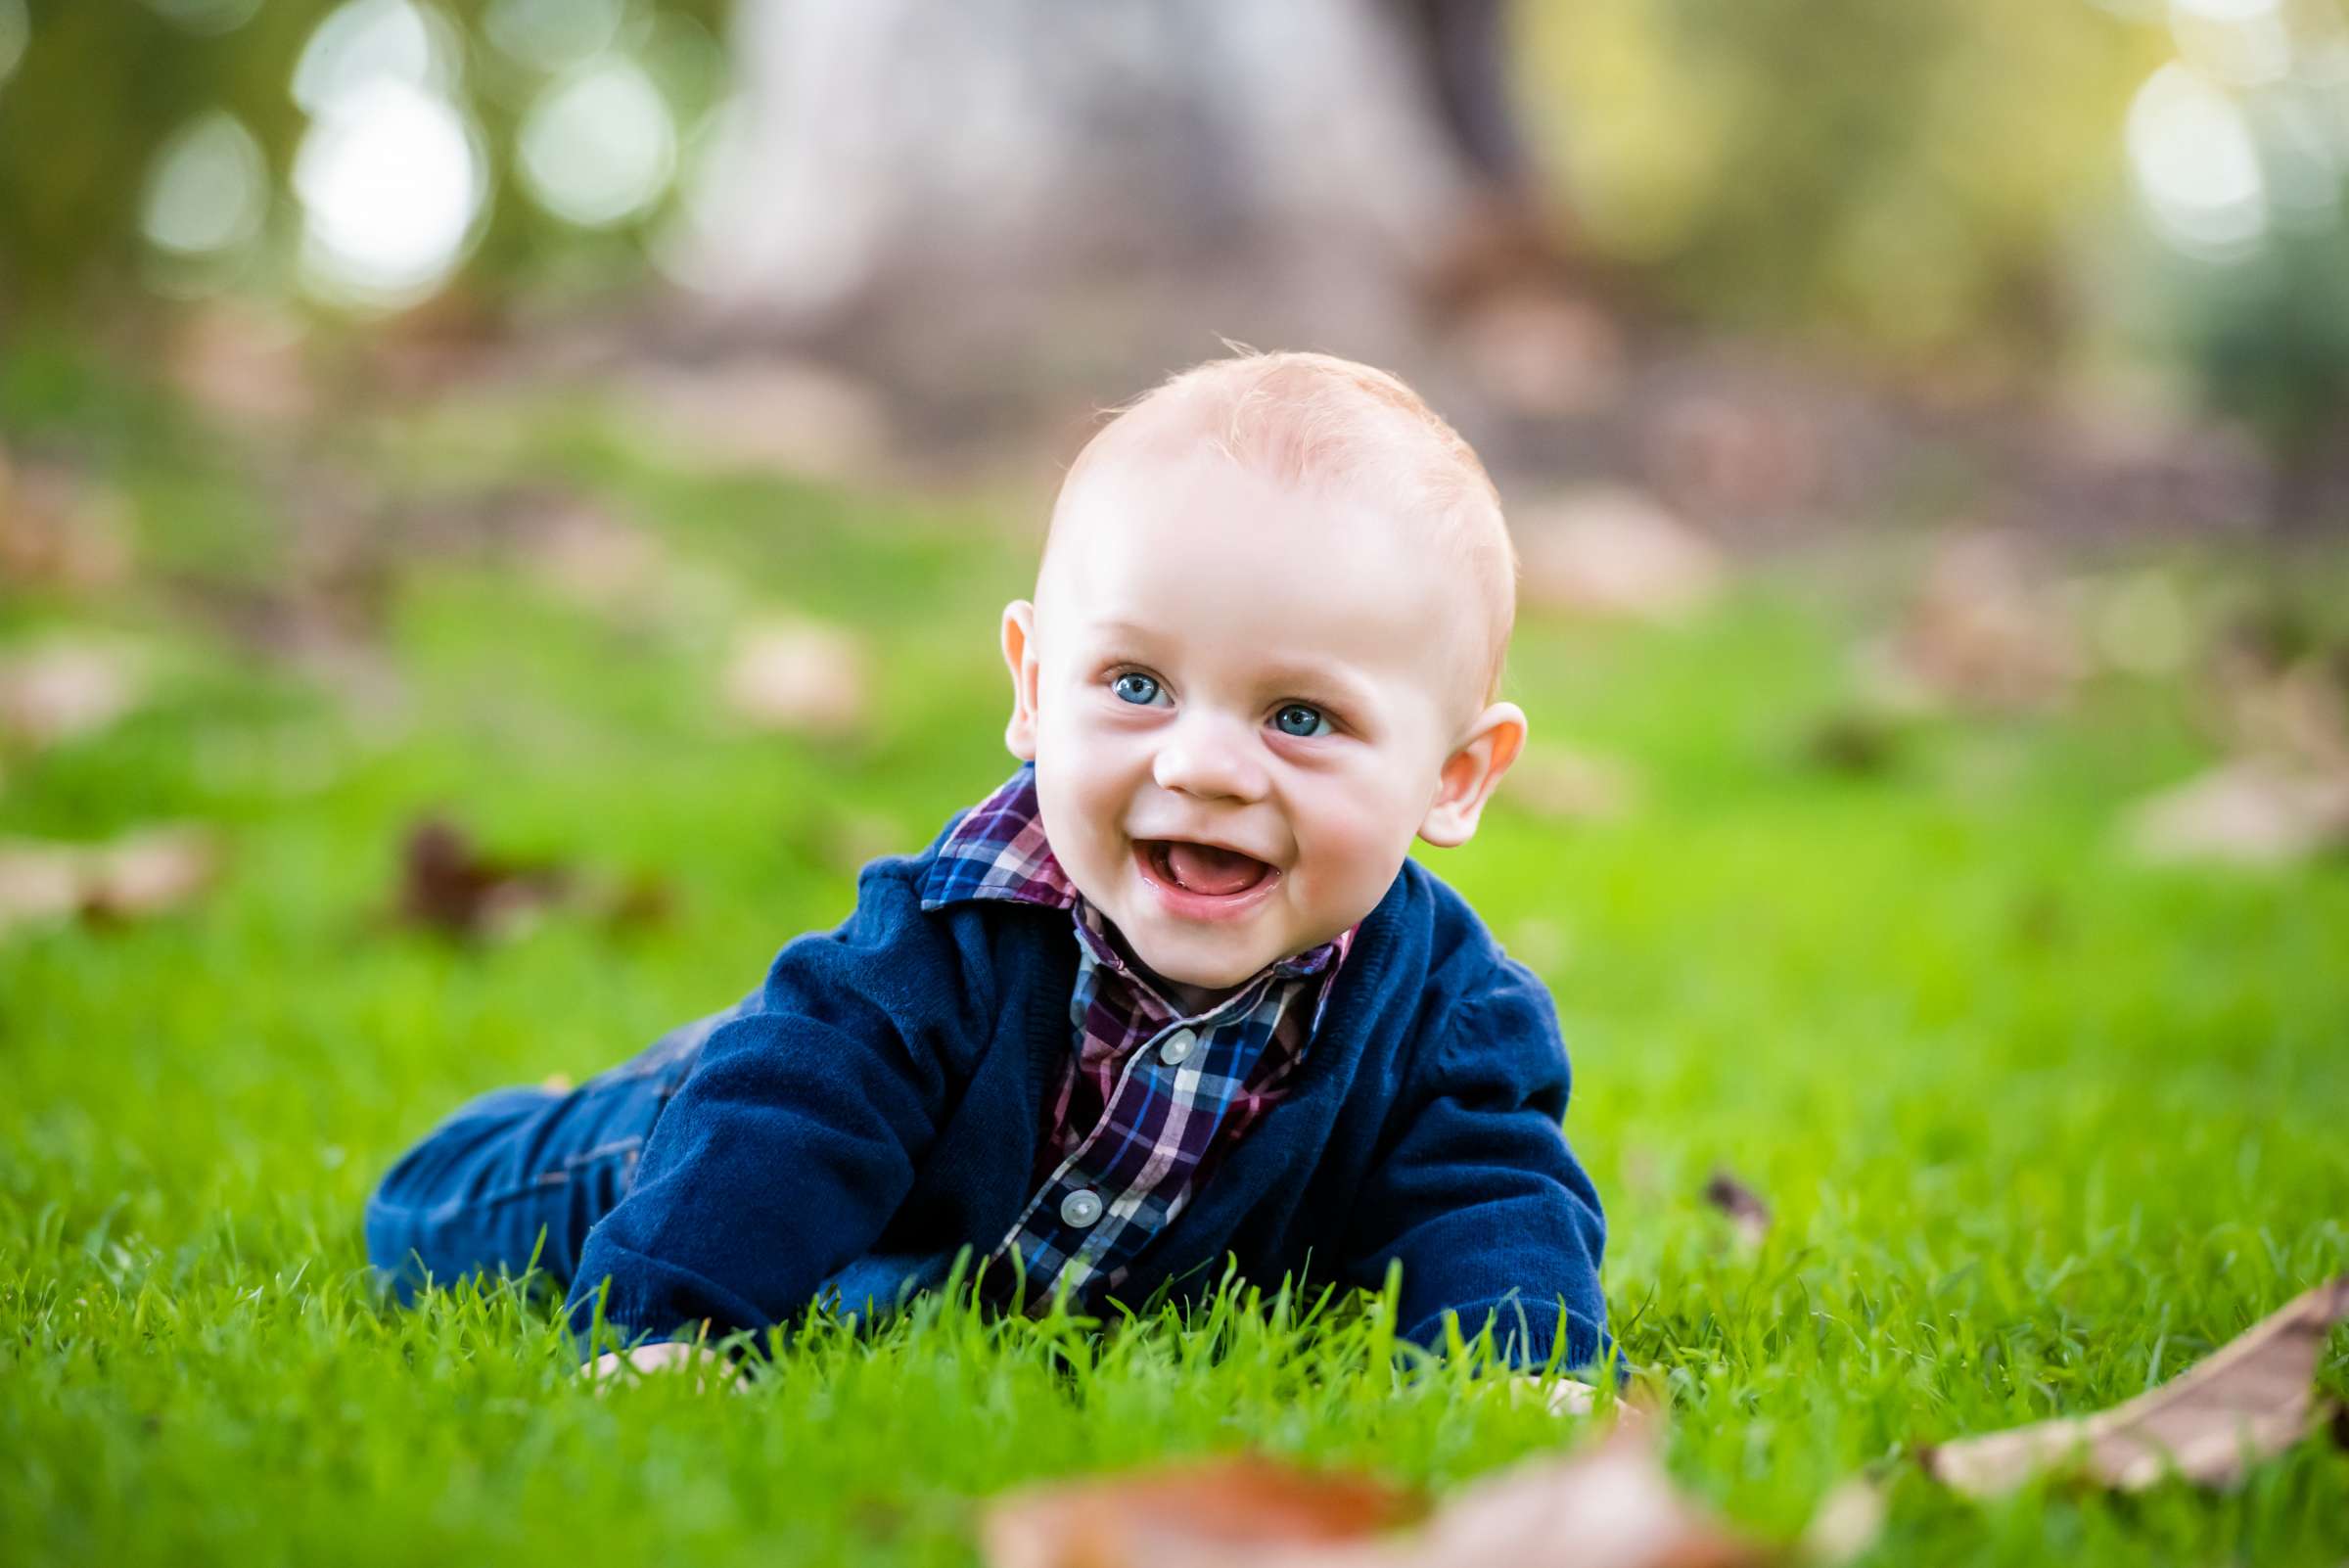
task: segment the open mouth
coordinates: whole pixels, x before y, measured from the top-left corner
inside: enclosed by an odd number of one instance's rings
[[[1137,851],[1152,876],[1164,886],[1203,899],[1235,899],[1261,888],[1279,875],[1274,866],[1237,851],[1181,840],[1137,840]]]

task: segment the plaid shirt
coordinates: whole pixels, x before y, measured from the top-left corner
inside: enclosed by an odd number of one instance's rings
[[[1035,1194],[991,1255],[1023,1268],[1029,1302],[1041,1307],[1063,1286],[1081,1301],[1095,1287],[1115,1288],[1140,1251],[1172,1222],[1212,1169],[1281,1099],[1317,1025],[1355,932],[1271,965],[1204,1013],[1184,1015],[1119,952],[1106,920],[1080,895],[1052,854],[1038,812],[1032,766],[1026,766],[963,817],[941,846],[922,896],[925,909],[967,899],[1008,899],[1069,910],[1081,952],[1069,1009],[1075,1048],[1046,1101]]]

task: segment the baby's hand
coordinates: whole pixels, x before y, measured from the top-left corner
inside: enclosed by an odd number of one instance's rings
[[[696,1371],[697,1387],[705,1392],[710,1385],[709,1371],[714,1363],[724,1363],[726,1368],[722,1380],[728,1386],[743,1387],[744,1373],[740,1367],[725,1362],[725,1359],[694,1342],[672,1341],[641,1345],[628,1350],[607,1353],[581,1365],[579,1374],[605,1388],[625,1369],[644,1374],[680,1367],[690,1367]]]
[[[1569,1377],[1556,1377],[1548,1379],[1528,1378],[1543,1395],[1549,1413],[1556,1415],[1583,1415],[1590,1413],[1594,1407],[1596,1390],[1591,1386]]]

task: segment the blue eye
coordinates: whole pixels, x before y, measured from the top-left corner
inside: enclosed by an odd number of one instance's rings
[[[1302,738],[1329,733],[1331,728],[1325,716],[1315,708],[1303,704],[1289,704],[1278,710],[1273,718],[1274,725],[1284,734]]]
[[[1112,691],[1123,701],[1137,705],[1149,705],[1155,702],[1161,694],[1160,684],[1154,677],[1134,671],[1128,671],[1117,676],[1112,683]]]

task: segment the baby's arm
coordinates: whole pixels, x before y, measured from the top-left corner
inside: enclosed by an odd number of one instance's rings
[[[624,1341],[658,1340],[689,1329],[711,1339],[786,1320],[807,1306],[821,1281],[871,1248],[906,1194],[949,1093],[950,1060],[963,1052],[986,999],[967,994],[955,937],[920,910],[918,896],[897,861],[867,871],[854,914],[836,932],[795,940],[777,958],[756,1004],[717,1029],[647,1141],[634,1185],[588,1237],[566,1310],[583,1346],[598,1316]],[[631,1365],[665,1365],[680,1352],[636,1347],[625,1358]]]
[[[1565,1369],[1590,1368],[1605,1356],[1604,1304],[1596,1274],[1605,1228],[1596,1193],[1565,1142],[1560,1125],[1569,1091],[1567,1062],[1546,991],[1523,966],[1503,960],[1487,985],[1461,1003],[1413,1072],[1392,1143],[1359,1193],[1347,1251],[1351,1277],[1375,1289],[1393,1261],[1403,1265],[1400,1331],[1408,1339],[1441,1349],[1447,1316],[1456,1314],[1461,1332],[1472,1337],[1489,1320],[1508,1360],[1527,1370],[1545,1366],[1561,1331],[1567,1342],[1558,1360]]]

